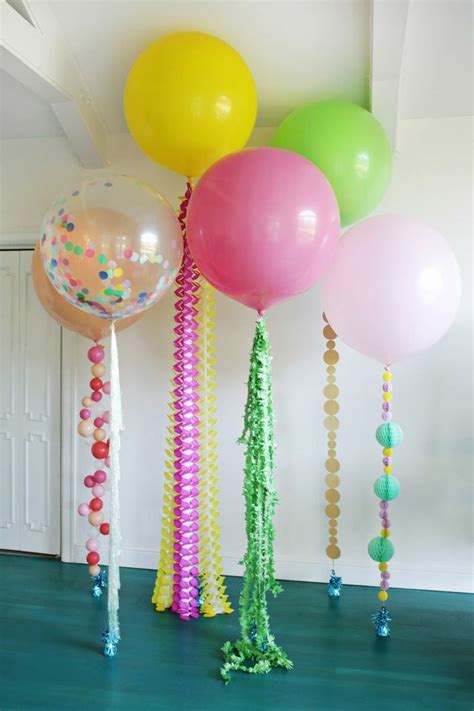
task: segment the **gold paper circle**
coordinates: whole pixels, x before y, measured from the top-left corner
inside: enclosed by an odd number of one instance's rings
[[[331,473],[335,473],[339,471],[340,467],[340,465],[339,461],[335,458],[331,458],[331,459],[326,460],[325,466],[327,471]]]
[[[333,447],[335,443],[333,441],[329,441],[328,446],[328,457],[331,458],[335,458],[336,456],[336,449],[334,448]]]
[[[332,350],[336,348],[335,347],[336,345],[334,340],[329,340],[326,342],[326,346],[328,350]]]
[[[332,544],[337,544],[338,539],[337,538],[336,536],[330,536],[329,539],[329,543]]]
[[[330,384],[334,384],[336,381],[336,379],[334,375],[328,375],[327,378],[327,382]]]
[[[334,440],[336,439],[336,435],[335,432],[329,432],[328,435],[327,434],[329,440]]]
[[[331,503],[326,506],[325,511],[326,515],[331,518],[335,518],[339,517],[340,513],[340,509],[335,503]]]
[[[325,418],[324,422],[324,426],[327,430],[334,431],[338,429],[339,427],[339,421],[337,417],[333,416],[329,416]]]
[[[334,366],[333,365],[329,365],[326,370],[326,372],[330,375],[334,375],[334,374],[336,370]]]
[[[340,499],[340,494],[338,490],[333,488],[331,488],[326,491],[325,496],[326,500],[330,503],[333,504],[337,503]]]
[[[337,535],[337,527],[329,527],[329,534],[330,536],[334,536]]]
[[[323,311],[322,317],[325,323],[328,323],[328,320],[324,312]]]
[[[336,488],[339,486],[340,480],[339,476],[337,474],[333,473],[329,473],[325,478],[325,482],[328,487],[331,488]]]
[[[327,400],[324,405],[324,410],[327,414],[332,415],[334,415],[338,413],[340,408],[339,409],[339,404],[334,400]]]
[[[339,389],[337,385],[331,384],[329,384],[325,386],[324,391],[324,395],[327,399],[332,400],[338,397],[339,393]]]
[[[327,546],[326,551],[327,556],[332,560],[338,559],[340,556],[340,550],[337,545],[333,544]]]
[[[334,365],[338,362],[339,358],[339,355],[337,351],[333,350],[328,350],[324,353],[323,358],[324,362],[328,365]]]
[[[330,518],[328,522],[329,524],[329,526],[333,526],[333,527],[337,526],[337,519],[335,518]]]
[[[332,328],[329,324],[324,327],[323,332],[323,336],[327,339],[335,339],[337,336],[336,332]]]

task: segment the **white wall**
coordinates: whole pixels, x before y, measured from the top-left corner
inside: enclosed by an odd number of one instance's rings
[[[403,489],[392,509],[392,539],[397,551],[391,565],[393,586],[467,591],[471,584],[471,383],[470,278],[471,224],[470,121],[463,118],[402,122],[393,182],[379,212],[397,212],[419,217],[440,230],[449,239],[461,264],[464,282],[463,304],[451,333],[430,351],[394,368],[394,415],[405,431],[404,445],[396,452],[396,471]],[[324,494],[325,431],[321,423],[325,371],[322,363],[321,310],[318,288],[273,309],[267,317],[273,347],[277,453],[277,484],[280,500],[276,516],[276,567],[279,576],[302,580],[327,580],[329,568],[325,553],[327,527]],[[127,430],[123,442],[122,514],[125,564],[155,568],[159,548],[163,458],[170,371],[172,297],[119,338]],[[371,485],[380,472],[380,451],[373,434],[379,421],[380,366],[340,344],[341,423],[338,448],[341,465],[340,571],[346,583],[377,584],[377,569],[366,553],[367,541],[379,532],[378,504]],[[235,574],[245,545],[242,488],[243,450],[234,443],[241,428],[254,315],[242,306],[217,294],[217,337],[222,539],[226,573]],[[46,207],[57,191],[73,185],[81,173],[63,139],[35,139],[3,142],[3,233],[36,232]],[[65,412],[65,434],[73,444],[70,464],[65,464],[64,485],[65,558],[82,561],[86,525],[69,511],[84,499],[82,481],[90,462],[86,446],[73,435],[76,411],[88,379],[87,342],[68,334],[64,338],[66,400],[76,400],[73,410]],[[151,180],[171,200],[182,191],[182,180],[146,161],[127,135],[112,136],[113,167]],[[266,139],[261,129],[255,142]],[[69,481],[77,482],[70,492]]]

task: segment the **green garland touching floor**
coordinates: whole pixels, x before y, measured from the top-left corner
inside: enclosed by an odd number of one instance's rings
[[[247,550],[242,561],[245,567],[242,592],[239,599],[241,638],[233,644],[227,641],[223,647],[225,662],[221,669],[221,676],[227,684],[230,680],[230,671],[235,670],[251,673],[268,673],[272,667],[291,669],[293,665],[284,652],[276,643],[270,629],[266,595],[269,590],[275,596],[283,590],[274,577],[273,543],[274,539],[273,517],[277,499],[274,481],[274,423],[270,345],[264,318],[258,317],[250,360],[250,368],[247,399],[244,418],[244,431],[238,442],[246,445],[244,477],[244,494],[246,505],[246,520]]]

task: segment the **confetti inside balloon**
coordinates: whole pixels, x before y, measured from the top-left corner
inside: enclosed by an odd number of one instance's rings
[[[85,179],[78,188],[54,201],[44,218],[40,243],[42,261],[46,274],[56,290],[62,294],[68,302],[91,314],[107,319],[116,320],[135,315],[159,301],[176,277],[182,259],[182,239],[178,222],[172,207],[154,188],[134,178],[122,175],[109,178],[98,176]]]

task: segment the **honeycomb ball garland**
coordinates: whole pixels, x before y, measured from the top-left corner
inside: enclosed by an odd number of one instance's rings
[[[391,422],[385,422],[379,426],[376,431],[376,439],[381,446],[385,448],[391,448],[399,446],[402,442],[403,438],[403,433],[401,428],[398,424]]]
[[[389,539],[381,536],[377,536],[370,541],[368,545],[368,553],[372,560],[381,563],[386,563],[392,558],[395,552],[394,546]]]
[[[397,478],[390,475],[385,474],[377,478],[373,486],[374,492],[378,498],[384,501],[391,501],[395,499],[399,496],[400,488],[400,484]]]

